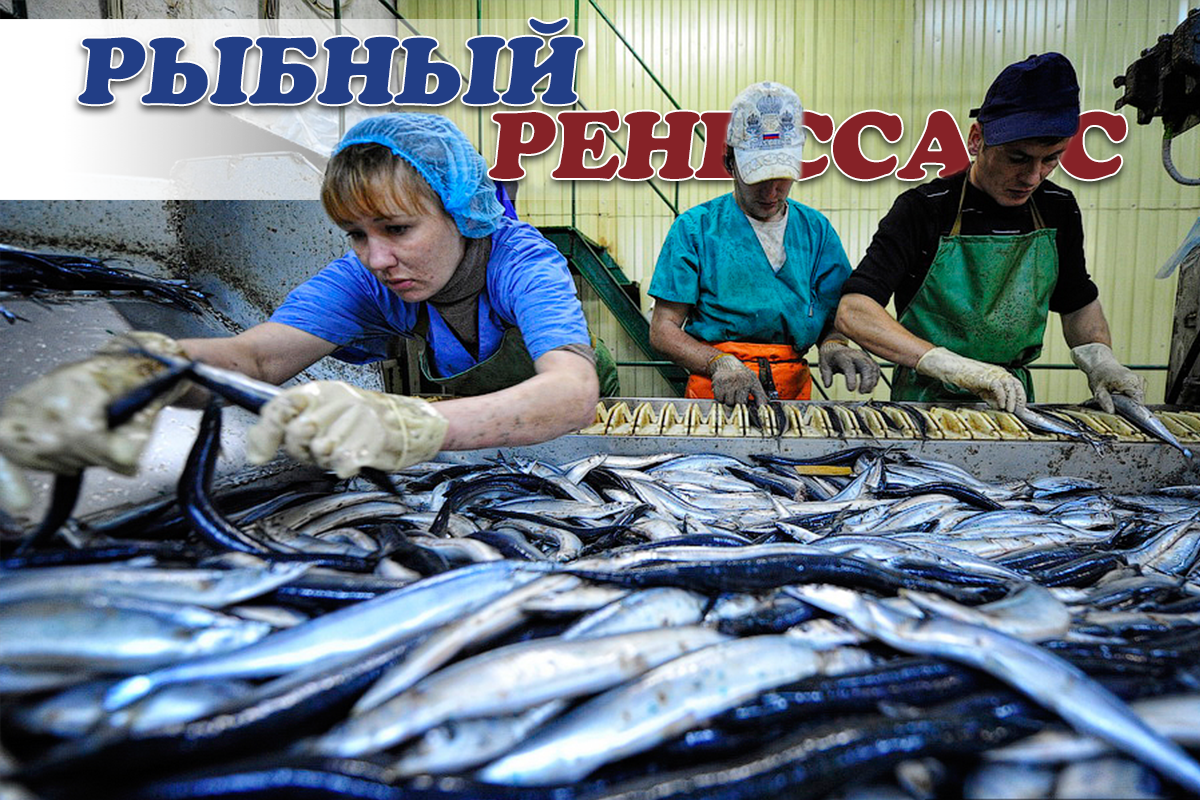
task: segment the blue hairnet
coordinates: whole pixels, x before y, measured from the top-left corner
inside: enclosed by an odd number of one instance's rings
[[[496,198],[494,183],[486,174],[487,165],[464,134],[450,120],[435,114],[413,113],[392,113],[369,118],[353,126],[345,135],[333,151],[334,155],[351,145],[371,143],[383,145],[410,164],[439,196],[446,211],[454,220],[460,233],[469,238],[480,238],[490,235],[498,228],[504,210]]]

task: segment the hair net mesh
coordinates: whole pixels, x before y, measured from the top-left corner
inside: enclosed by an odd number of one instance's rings
[[[487,164],[463,133],[449,119],[433,114],[409,113],[391,113],[370,118],[352,126],[334,150],[334,156],[351,145],[373,143],[383,145],[396,155],[406,160],[426,181],[439,196],[446,211],[455,222],[460,233],[469,238],[481,238],[489,235],[497,229],[504,210],[496,198],[494,182],[486,175]]]

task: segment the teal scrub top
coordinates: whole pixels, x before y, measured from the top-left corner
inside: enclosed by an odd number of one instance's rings
[[[842,284],[852,271],[841,241],[824,214],[790,199],[784,245],[788,257],[778,273],[774,272],[748,220],[730,192],[691,209],[678,218],[669,231],[657,261],[649,292],[652,297],[693,306],[684,328],[692,337],[707,342],[733,341],[792,345],[803,352],[816,342],[827,320],[834,314],[841,295]]]

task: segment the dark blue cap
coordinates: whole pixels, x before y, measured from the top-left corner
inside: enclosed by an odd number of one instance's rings
[[[1005,68],[989,87],[982,107],[971,110],[970,116],[978,118],[982,128],[985,145],[997,145],[1024,139],[1043,137],[1071,137],[1078,131],[1080,111],[1079,88],[1075,71],[1069,60],[1060,53],[1052,52],[1033,56]]]

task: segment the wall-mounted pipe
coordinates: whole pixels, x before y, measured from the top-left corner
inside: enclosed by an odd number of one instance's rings
[[[1162,159],[1164,167],[1172,179],[1183,185],[1194,186],[1200,186],[1200,178],[1189,178],[1182,175],[1174,165],[1171,153],[1173,138],[1168,136],[1164,135],[1162,150]]]

